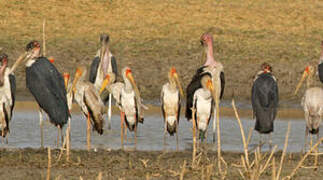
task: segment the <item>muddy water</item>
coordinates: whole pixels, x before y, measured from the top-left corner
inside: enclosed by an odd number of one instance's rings
[[[29,110],[27,111],[16,111],[10,125],[11,129],[9,136],[9,144],[0,144],[0,147],[22,148],[29,147],[36,148],[40,147],[40,140],[39,119],[38,112]],[[137,150],[164,150],[162,149],[172,150],[176,150],[176,141],[175,136],[171,137],[167,134],[167,144],[165,148],[163,145],[163,121],[158,114],[146,116],[144,124],[139,124]],[[275,121],[275,131],[272,137],[273,144],[277,144],[279,149],[283,149],[284,142],[288,121],[291,120],[291,129],[288,147],[288,151],[296,152],[301,150],[303,146],[304,141],[305,121],[298,119],[279,119]],[[240,130],[237,122],[234,117],[221,117],[221,132],[222,150],[227,151],[242,151],[243,147],[241,139]],[[104,134],[100,136],[96,132],[92,132],[92,147],[97,148],[103,148],[120,149],[120,118],[116,115],[112,115],[112,130],[107,130],[107,123],[105,126]],[[86,149],[86,121],[84,116],[79,113],[73,113],[71,124],[71,128],[72,148],[77,149]],[[192,141],[191,124],[183,118],[180,120],[179,137],[179,150],[190,149]],[[51,124],[46,121],[44,124],[44,142],[46,146],[56,147],[56,143],[57,129]],[[246,137],[250,128],[254,127],[254,121],[242,117],[242,123],[245,129]],[[216,146],[212,144],[212,121],[208,129],[209,134],[207,142],[210,149],[216,150]],[[252,138],[249,147],[251,149],[260,141],[258,132],[253,132]],[[133,133],[128,133],[128,141],[125,145],[125,149],[132,149],[134,145]],[[264,145],[264,149],[268,149],[268,145]]]

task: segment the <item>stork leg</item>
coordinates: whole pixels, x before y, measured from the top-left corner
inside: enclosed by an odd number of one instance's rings
[[[39,109],[39,113],[40,123],[40,136],[41,140],[40,138],[41,148],[43,148],[43,144],[44,146],[43,141],[43,124],[42,111],[43,110]]]
[[[268,141],[270,150],[271,152],[272,148],[272,133],[269,133],[269,143]]]
[[[124,146],[124,114],[121,110],[120,114],[121,124],[120,123],[121,131],[121,146],[123,150]]]
[[[213,117],[214,115],[213,120],[213,143],[215,143],[216,135],[216,129],[217,115],[217,110],[215,106],[214,108],[214,112]]]
[[[2,126],[1,137],[1,141],[3,145],[4,143],[4,129],[5,121],[3,117],[1,117],[2,122]]]
[[[176,120],[176,151],[178,151],[178,145],[179,147],[178,138],[178,132],[179,134],[178,129],[178,120]]]
[[[134,131],[135,135],[135,149],[136,151],[137,139],[137,125],[138,119],[136,119],[135,123],[135,127]]]
[[[109,94],[109,98],[108,109],[108,129],[111,130],[111,101],[112,97],[110,92]]]
[[[164,134],[163,141],[164,149],[166,149],[166,140],[167,126],[167,116],[165,112],[165,116],[163,117],[165,117],[164,124]]]
[[[60,142],[60,140],[59,140],[61,137],[61,142],[63,143],[62,127],[60,125],[56,126],[58,127],[57,142],[57,148],[59,148]]]
[[[307,126],[306,125],[305,133],[304,144],[303,153],[307,152],[306,151],[307,141],[308,137],[308,133],[309,131]]]
[[[90,137],[91,139],[91,135],[90,132],[91,134],[90,129],[90,115],[88,111],[87,120],[87,148],[89,152],[91,148],[91,142]]]

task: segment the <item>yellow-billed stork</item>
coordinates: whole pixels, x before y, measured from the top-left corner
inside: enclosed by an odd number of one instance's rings
[[[178,145],[178,128],[180,116],[181,106],[181,99],[184,95],[184,93],[181,85],[179,79],[178,75],[175,68],[173,66],[168,74],[168,82],[162,86],[160,101],[161,99],[161,107],[162,113],[164,120],[164,145],[166,142],[166,135],[167,131],[172,137],[176,132],[176,137],[177,147]]]
[[[0,116],[1,120],[0,123],[1,127],[0,131],[0,135],[4,138],[6,137],[6,143],[8,143],[7,134],[10,130],[9,128],[9,124],[11,120],[14,106],[15,102],[15,98],[16,82],[14,74],[9,70],[11,69],[7,66],[8,64],[8,57],[5,53],[1,53],[0,56],[0,61],[1,65],[0,70],[0,106],[1,104],[0,112]],[[3,143],[3,138],[2,141]]]

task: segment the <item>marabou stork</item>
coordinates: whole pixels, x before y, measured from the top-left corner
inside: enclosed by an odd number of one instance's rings
[[[0,61],[1,65],[0,70],[0,106],[1,104],[0,112],[0,116],[1,120],[0,123],[1,127],[0,131],[0,135],[4,138],[6,137],[6,143],[8,143],[7,134],[9,131],[10,133],[9,127],[9,123],[10,123],[15,102],[16,81],[13,72],[11,72],[9,67],[7,67],[8,63],[8,57],[5,53],[1,53],[0,56]]]
[[[169,82],[168,82],[162,86],[161,95],[161,107],[162,113],[164,120],[164,146],[166,143],[166,135],[167,131],[172,137],[176,132],[176,137],[177,147],[178,145],[178,128],[180,116],[181,106],[181,99],[184,95],[184,93],[177,74],[176,70],[173,66],[168,74],[168,78]]]
[[[78,67],[76,71],[75,76],[73,81],[72,90],[76,101],[80,107],[83,113],[87,118],[87,137],[88,149],[90,149],[90,124],[92,124],[94,130],[96,130],[101,136],[103,133],[103,127],[104,123],[103,119],[103,115],[105,111],[104,105],[100,97],[99,93],[96,89],[93,84],[89,82],[85,82],[86,71],[86,67]]]
[[[258,72],[253,82],[251,97],[253,112],[253,117],[256,118],[255,129],[257,131],[261,134],[269,134],[269,143],[270,149],[272,145],[271,134],[274,130],[274,121],[276,117],[277,113],[277,109],[279,101],[278,85],[276,79],[272,73],[272,67],[267,63],[263,63],[261,66],[262,71]],[[261,141],[259,145],[263,144]]]
[[[211,73],[207,72],[203,72],[201,76],[200,82],[202,87],[198,89],[194,92],[193,103],[193,107],[196,111],[195,115],[196,125],[196,126],[198,130],[199,138],[202,142],[206,138],[209,122],[211,118],[214,107],[214,103],[216,100],[216,93],[214,90]]]
[[[116,59],[110,51],[109,48],[109,35],[103,33],[100,37],[100,43],[101,47],[98,51],[96,55],[96,56],[92,62],[90,70],[90,74],[89,78],[90,82],[94,84],[96,89],[99,91],[103,81],[106,76],[106,75],[111,74],[109,75],[113,74],[115,75],[110,77],[116,79],[111,79],[111,80],[113,84],[116,80],[117,74],[117,66]],[[109,101],[108,108],[108,129],[111,129],[111,94],[103,93],[102,99],[105,104]]]
[[[26,70],[26,85],[29,90],[36,100],[41,110],[45,111],[48,115],[51,123],[58,127],[59,133],[63,139],[61,130],[67,122],[70,117],[66,96],[66,91],[63,78],[54,65],[45,57],[40,56],[41,47],[38,41],[32,41],[26,45],[26,53],[21,56],[20,57],[13,66],[11,70],[12,71],[23,61],[25,62]],[[41,112],[39,112],[40,116],[41,142],[41,146],[43,146],[43,133],[42,126],[43,122]],[[59,144],[59,134],[57,140],[57,144]]]
[[[308,134],[316,134],[317,136],[317,140],[319,140],[319,128],[323,114],[323,89],[319,87],[313,87],[307,89],[302,99],[302,103],[301,103],[303,107],[305,116],[306,124],[305,134],[304,151],[306,151],[306,149]]]
[[[144,120],[142,112],[142,107],[140,95],[138,88],[133,78],[131,69],[129,67],[125,67],[122,71],[122,75],[124,80],[124,86],[121,90],[120,95],[121,119],[121,143],[123,146],[123,134],[127,132],[124,128],[124,124],[127,124],[126,125],[129,130],[130,131],[134,131],[135,135],[135,144],[136,146],[137,138],[137,128],[138,122],[143,123]]]
[[[321,49],[321,54],[318,67],[318,73],[320,81],[323,83],[323,40],[321,43],[321,47],[322,51]]]
[[[212,78],[213,83],[214,87],[214,91],[215,91],[217,96],[216,105],[218,108],[220,101],[221,98],[222,100],[224,90],[225,82],[224,74],[223,70],[223,66],[220,62],[216,61],[215,60],[213,54],[213,39],[212,35],[208,33],[204,33],[201,37],[200,42],[201,40],[201,44],[205,47],[206,57],[206,61],[204,65],[197,70],[186,90],[187,94],[186,105],[186,111],[185,115],[189,122],[192,118],[192,111],[194,94],[197,89],[202,88],[201,79],[203,76],[205,72],[209,72]],[[215,119],[214,117],[213,126],[213,143],[215,140],[215,133],[216,123]],[[219,111],[216,107],[216,113],[213,114],[218,117],[219,115]]]

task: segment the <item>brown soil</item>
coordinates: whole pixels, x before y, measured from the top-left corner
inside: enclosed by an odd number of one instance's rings
[[[74,73],[76,66],[81,64],[89,66],[98,48],[98,38],[100,33],[105,32],[110,34],[111,44],[110,49],[117,58],[119,72],[125,66],[130,66],[145,100],[159,98],[161,87],[167,80],[167,72],[171,66],[176,66],[184,87],[188,85],[197,68],[203,64],[202,51],[199,41],[201,34],[208,31],[214,35],[215,47],[215,58],[223,63],[226,80],[224,99],[230,100],[234,93],[236,99],[249,99],[253,77],[257,72],[261,63],[268,62],[273,66],[273,71],[278,80],[281,100],[291,100],[293,92],[305,66],[312,61],[318,62],[320,54],[320,42],[323,36],[322,32],[322,1],[273,1],[269,2],[264,0],[247,2],[242,0],[232,1],[171,1],[157,0],[152,2],[147,0],[129,1],[118,0],[108,1],[60,1],[53,0],[41,1],[33,0],[23,1],[0,1],[1,12],[0,17],[0,49],[8,54],[10,66],[23,51],[29,41],[36,39],[42,43],[42,30],[43,20],[46,19],[46,55],[54,57],[56,66],[60,72],[67,72]],[[17,69],[17,93],[20,98],[27,98],[31,96],[25,86],[25,69],[21,67]],[[302,96],[302,89],[298,97]],[[316,79],[316,85],[320,85]]]
[[[151,151],[136,151],[108,150],[98,149],[97,152],[89,152],[82,150],[73,150],[71,156],[71,161],[67,162],[64,155],[60,161],[56,160],[60,151],[56,150],[52,150],[52,158],[51,179],[80,179],[81,176],[84,179],[94,179],[98,177],[99,172],[102,172],[103,179],[179,179],[184,161],[186,161],[186,166],[184,174],[184,179],[208,179],[209,176],[212,179],[218,178],[216,162],[217,152],[209,152],[202,155],[199,165],[195,167],[191,167],[191,160],[192,156],[191,151],[173,152]],[[0,178],[3,179],[30,179],[45,179],[47,170],[48,159],[47,150],[33,149],[0,149]],[[235,166],[240,164],[240,159],[241,153],[224,152],[223,157],[228,165],[226,179],[242,179],[239,174],[238,170]],[[322,161],[319,161],[319,168],[315,171],[312,169],[302,169],[298,170],[295,179],[304,179],[318,180],[322,178],[323,170],[323,166]],[[282,171],[282,177],[288,176],[296,166],[302,154],[287,154]],[[271,179],[271,166],[263,174],[260,179]],[[280,163],[281,152],[275,153],[276,165]],[[313,162],[313,156],[305,161],[305,166],[311,166]],[[255,158],[251,154],[250,159]],[[207,171],[207,166],[210,169]]]

